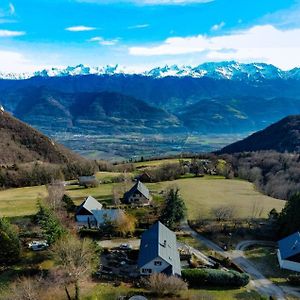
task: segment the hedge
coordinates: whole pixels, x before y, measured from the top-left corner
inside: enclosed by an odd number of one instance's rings
[[[182,271],[182,278],[189,283],[189,285],[193,287],[208,286],[220,286],[235,287],[239,287],[246,286],[249,282],[250,278],[248,274],[244,273],[240,273],[232,270],[228,271],[219,270],[215,269],[186,269]]]

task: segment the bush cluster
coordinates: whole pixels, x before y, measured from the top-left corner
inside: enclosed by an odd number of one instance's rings
[[[235,287],[239,287],[246,286],[249,282],[249,275],[230,270],[231,271],[226,271],[214,269],[187,269],[182,271],[182,278],[189,283],[189,285],[193,287],[210,286],[220,286]]]

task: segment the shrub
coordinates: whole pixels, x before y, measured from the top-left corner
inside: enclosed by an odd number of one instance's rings
[[[227,271],[212,269],[187,269],[182,271],[182,278],[188,282],[190,286],[196,287],[205,286],[222,286],[241,287],[247,285],[249,282],[249,275],[245,273],[239,273],[235,271]]]
[[[16,231],[7,219],[3,218],[0,218],[0,264],[9,264],[14,262],[18,260],[20,256],[21,248],[20,241],[18,235]]]
[[[288,281],[290,284],[299,286],[300,284],[300,275],[289,275],[288,277]]]
[[[144,286],[148,289],[154,294],[158,296],[169,295],[175,295],[179,293],[180,291],[188,289],[187,288],[187,284],[181,279],[177,277],[173,276],[168,276],[164,274],[159,273],[155,273],[146,279],[143,280]]]

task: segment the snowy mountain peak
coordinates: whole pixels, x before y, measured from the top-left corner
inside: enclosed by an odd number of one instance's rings
[[[162,67],[158,67],[150,70],[138,73],[119,65],[109,65],[101,67],[92,67],[81,64],[74,66],[69,66],[65,68],[60,68],[56,67],[31,73],[23,73],[19,74],[13,73],[0,73],[0,79],[13,79],[17,80],[40,76],[41,77],[52,77],[75,76],[93,75],[102,76],[106,75],[110,76],[118,74],[128,75],[133,74],[155,78],[172,77],[190,77],[197,78],[206,77],[215,79],[238,80],[250,80],[257,81],[265,79],[300,79],[300,68],[296,68],[289,71],[284,71],[272,65],[264,63],[251,63],[245,64],[232,61],[227,61],[223,62],[207,62],[194,67],[186,65],[182,66],[174,65],[166,65]]]

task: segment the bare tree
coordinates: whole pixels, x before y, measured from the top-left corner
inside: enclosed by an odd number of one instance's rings
[[[120,210],[117,218],[114,225],[115,225],[115,229],[117,233],[118,233],[122,236],[125,236],[129,234],[133,234],[133,233],[135,230],[137,222],[137,220],[135,217]]]
[[[113,203],[113,204],[117,206],[118,205],[120,205],[121,201],[119,200],[123,197],[124,191],[123,187],[119,185],[115,185],[112,187]]]
[[[47,204],[52,210],[56,211],[61,209],[63,204],[62,201],[63,196],[65,192],[65,188],[63,183],[59,181],[55,181],[48,185],[47,186],[48,196],[46,199]]]
[[[187,283],[185,282],[181,279],[177,277],[173,276],[168,276],[164,274],[160,273],[155,273],[148,278],[144,280],[144,284],[146,287],[148,289],[153,293],[159,296],[170,295],[175,295],[179,293],[179,292],[183,290],[187,290]]]
[[[215,216],[218,221],[225,220],[229,220],[235,218],[236,214],[236,207],[232,206],[224,205],[217,207],[211,209],[212,214]]]
[[[7,300],[37,300],[41,299],[41,294],[42,278],[38,277],[31,278],[27,277],[21,277],[16,280],[11,286],[9,291],[7,295],[2,298],[1,296],[0,299]]]
[[[80,240],[72,236],[68,236],[58,241],[55,245],[53,251],[55,259],[59,266],[59,270],[63,271],[63,277],[66,283],[65,288],[69,300],[70,295],[66,284],[74,284],[75,290],[75,300],[80,300],[80,281],[90,275],[95,257],[95,253],[94,246],[91,241],[87,240]]]

